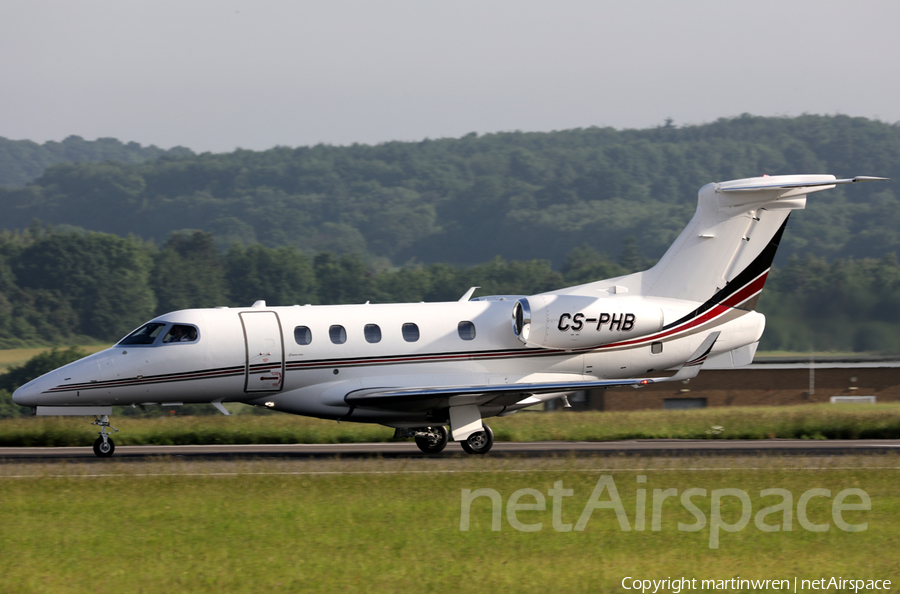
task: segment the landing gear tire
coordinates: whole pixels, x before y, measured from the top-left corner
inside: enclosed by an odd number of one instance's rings
[[[423,452],[427,454],[435,454],[441,452],[446,446],[449,439],[447,430],[443,425],[428,427],[423,431],[424,435],[416,435],[415,442],[418,448]]]
[[[101,457],[109,457],[113,455],[115,448],[115,444],[111,438],[107,437],[105,441],[102,437],[98,437],[93,444],[93,450],[96,456]]]
[[[93,445],[93,450],[96,456],[104,458],[112,456],[115,449],[114,441],[108,435],[119,430],[111,426],[107,415],[101,415],[96,417],[92,425],[100,427],[100,435],[95,441]]]
[[[491,449],[494,442],[494,436],[492,431],[488,425],[483,424],[483,430],[472,434],[465,440],[460,442],[464,451],[469,454],[485,454]]]

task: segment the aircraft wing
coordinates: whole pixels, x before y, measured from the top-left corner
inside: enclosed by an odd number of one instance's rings
[[[567,393],[582,390],[627,386],[638,387],[655,383],[687,380],[697,375],[721,332],[711,332],[691,357],[675,375],[666,377],[550,382],[449,386],[442,387],[366,388],[348,393],[344,398],[345,402],[353,406],[401,409],[430,409],[451,406],[462,397],[472,397],[464,399],[480,405],[491,404],[509,406],[536,394]]]

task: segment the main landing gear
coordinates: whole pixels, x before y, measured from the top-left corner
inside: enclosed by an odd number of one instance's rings
[[[93,450],[96,456],[103,458],[112,456],[115,449],[115,445],[113,441],[108,435],[119,430],[111,426],[107,415],[97,416],[91,424],[100,427],[99,437],[95,441],[93,445]],[[109,433],[107,429],[113,430]]]
[[[447,429],[442,425],[427,427],[415,431],[415,442],[418,448],[424,453],[435,454],[441,452],[447,445],[449,438]]]
[[[436,454],[444,450],[449,440],[449,436],[447,428],[441,425],[409,430],[398,430],[398,437],[414,436],[417,447],[426,454]],[[464,451],[469,454],[486,454],[491,448],[494,442],[494,434],[488,425],[482,424],[483,430],[472,434],[465,440],[460,442]]]
[[[469,454],[486,454],[492,448],[494,441],[494,436],[492,431],[488,425],[482,424],[483,430],[472,434],[465,440],[460,442],[464,451]]]

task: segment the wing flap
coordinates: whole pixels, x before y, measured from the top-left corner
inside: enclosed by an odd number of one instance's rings
[[[448,399],[461,396],[485,396],[481,400],[486,402],[497,396],[510,395],[521,395],[522,399],[537,394],[560,392],[569,392],[587,389],[594,389],[641,384],[647,384],[667,379],[665,378],[646,378],[642,379],[607,380],[578,382],[572,381],[562,382],[528,383],[478,385],[441,387],[389,388],[368,388],[348,393],[344,400],[351,405],[376,405],[380,402],[409,402],[427,398],[436,398]]]

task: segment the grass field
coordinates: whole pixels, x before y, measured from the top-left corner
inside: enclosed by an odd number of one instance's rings
[[[546,440],[591,441],[658,438],[723,439],[805,438],[812,439],[900,438],[900,403],[869,405],[845,405],[817,404],[783,407],[721,407],[698,410],[674,411],[520,413],[506,417],[487,419],[498,441],[542,441]],[[112,417],[112,424],[121,431],[114,436],[117,445],[249,444],[254,443],[352,443],[389,441],[394,430],[378,425],[335,422],[283,414],[262,416],[249,415],[145,418]],[[96,430],[85,417],[54,418],[27,417],[0,420],[0,447],[31,446],[89,446],[96,436]]]
[[[900,543],[900,459],[894,455],[850,457],[652,458],[463,459],[319,461],[90,463],[0,465],[0,588],[4,592],[342,592],[623,592],[622,579],[705,579],[814,579],[834,577],[891,580],[893,590],[900,581],[896,552]],[[713,490],[736,489],[746,493],[752,516],[782,501],[782,496],[760,495],[762,489],[784,489],[791,493],[791,530],[763,531],[751,516],[745,528],[732,532],[718,529],[718,548],[711,548]],[[561,500],[557,523],[576,525],[601,477],[614,483],[628,530],[624,530],[613,509],[594,509],[582,530],[557,531],[554,526],[553,484],[572,492]],[[831,510],[838,493],[848,488],[863,489],[870,499],[872,509],[843,511],[840,520],[867,528],[856,533],[840,530]],[[482,496],[471,503],[469,530],[461,530],[463,490],[494,489],[501,499],[500,531],[493,531],[491,499]],[[545,500],[545,509],[510,511],[510,496],[522,489],[535,489]],[[739,497],[726,496],[718,507],[722,522],[737,526],[743,511]],[[830,495],[811,498],[803,520],[828,529],[817,533],[802,527],[797,507],[808,489],[828,489]],[[679,498],[687,488],[708,491],[691,499],[706,522],[697,532],[678,529],[700,524]],[[677,491],[659,505],[659,530],[651,529],[653,489]],[[646,489],[645,526],[638,531],[638,489]],[[782,525],[785,516],[781,510],[762,519],[764,525]],[[539,528],[530,532],[516,530],[509,519],[516,521]],[[518,505],[536,503],[534,493],[522,496]],[[602,503],[614,500],[607,490],[596,499]]]

